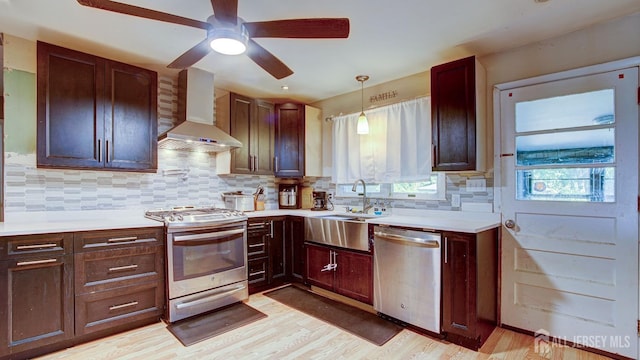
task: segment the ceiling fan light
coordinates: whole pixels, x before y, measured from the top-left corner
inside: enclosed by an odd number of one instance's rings
[[[357,124],[357,134],[367,134],[369,133],[369,129],[368,120],[364,112],[361,112],[358,119]]]
[[[210,34],[210,45],[213,50],[224,55],[237,55],[242,54],[247,50],[248,34],[243,25],[239,33],[235,28],[224,28],[214,29]]]

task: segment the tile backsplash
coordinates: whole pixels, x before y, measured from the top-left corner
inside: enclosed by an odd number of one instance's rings
[[[217,176],[215,154],[209,154],[162,149],[158,149],[158,170],[154,173],[119,172],[80,170],[42,169],[36,167],[36,154],[5,153],[5,213],[33,211],[67,211],[109,209],[152,209],[186,205],[223,207],[221,192],[238,190],[252,194],[259,185],[264,187],[266,194],[266,208],[278,209],[277,197],[278,185],[274,176],[238,175]],[[465,185],[467,177],[463,175],[447,174],[447,200],[439,201],[411,200],[392,200],[392,208],[405,208],[449,210],[461,210],[451,206],[451,194],[459,194],[463,203],[470,202],[488,204],[493,204],[493,180],[487,178],[487,191],[467,193]],[[177,107],[177,90],[173,79],[162,76],[159,80],[158,97],[159,134],[175,124]],[[333,191],[335,187],[328,177],[305,179],[302,184],[323,191]],[[334,199],[336,210],[345,205],[356,206],[360,203],[357,198]]]
[[[216,164],[215,155],[200,153],[158,149],[158,171],[154,173],[145,173],[75,170],[38,169],[35,165],[35,154],[26,156],[9,153],[5,155],[5,212],[46,211],[61,211],[134,208],[151,209],[186,205],[223,207],[221,192],[238,190],[252,194],[260,184],[266,191],[266,208],[277,209],[277,193],[278,185],[274,176],[238,175],[217,176],[215,170]],[[391,200],[392,208],[401,208],[440,210],[461,210],[451,206],[451,194],[459,194],[463,203],[468,202],[492,204],[493,200],[492,179],[487,179],[487,191],[467,193],[465,185],[467,177],[456,174],[448,174],[446,200],[438,201],[414,200]],[[303,185],[322,191],[331,191],[335,189],[329,178],[304,179]],[[360,200],[353,198],[338,198],[333,200],[337,211],[342,206],[359,206]]]

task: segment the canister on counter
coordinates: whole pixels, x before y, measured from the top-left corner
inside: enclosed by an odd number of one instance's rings
[[[301,209],[311,209],[313,206],[313,188],[311,187],[306,186],[301,188],[300,193],[301,191]]]

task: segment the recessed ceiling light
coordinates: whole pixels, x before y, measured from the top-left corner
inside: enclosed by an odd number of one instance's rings
[[[281,88],[283,91],[289,90],[289,87],[286,85],[282,85]]]

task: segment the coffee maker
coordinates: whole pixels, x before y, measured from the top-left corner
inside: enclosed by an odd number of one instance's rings
[[[328,210],[328,202],[327,193],[324,191],[313,191],[313,206],[311,210],[319,211],[322,210]]]

